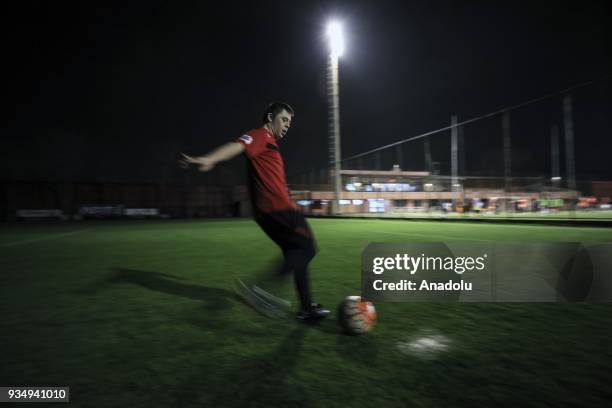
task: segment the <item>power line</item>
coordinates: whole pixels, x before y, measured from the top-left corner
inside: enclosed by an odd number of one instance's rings
[[[597,79],[577,84],[564,89],[553,92],[540,97],[536,98],[514,105],[509,106],[495,111],[448,126],[399,141],[383,146],[361,153],[339,160],[342,162],[361,157],[395,146],[422,138],[470,123],[474,122],[494,116],[551,98],[556,96],[561,95],[573,90],[591,85],[597,82],[606,80],[612,78],[612,73]]]

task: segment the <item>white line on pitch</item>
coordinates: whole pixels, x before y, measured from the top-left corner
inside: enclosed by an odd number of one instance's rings
[[[8,247],[38,242],[41,241],[59,238],[76,234],[87,231],[90,231],[90,229],[83,229],[85,230],[80,230],[59,234],[41,237],[27,240],[17,241],[1,244],[0,243],[0,247]]]

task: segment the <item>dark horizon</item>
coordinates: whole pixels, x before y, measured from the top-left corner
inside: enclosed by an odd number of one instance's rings
[[[129,181],[182,180],[187,176],[175,165],[179,151],[201,154],[259,125],[259,115],[268,101],[284,100],[296,110],[294,125],[281,145],[288,175],[327,164],[327,98],[325,93],[326,45],[324,36],[325,24],[331,17],[344,21],[348,49],[340,62],[340,90],[342,157],[346,157],[449,125],[452,113],[465,120],[612,73],[610,6],[605,2],[543,2],[533,5],[440,2],[432,3],[304,2],[291,4],[271,1],[243,5],[155,2],[105,5],[35,2],[10,6],[6,13],[6,59],[10,65],[8,99],[16,104],[15,114],[4,126],[2,180],[44,179],[97,181]],[[612,179],[608,156],[612,143],[607,136],[612,129],[611,79],[573,92],[577,179]],[[563,128],[561,97],[512,112],[513,173],[538,175],[550,168],[549,126],[554,122]],[[501,120],[493,119],[466,126],[466,173],[500,173]],[[432,138],[432,153],[444,174],[449,167],[449,137],[447,132]],[[406,169],[423,170],[422,143],[411,142],[405,147]],[[242,178],[241,163],[233,162],[200,179]]]

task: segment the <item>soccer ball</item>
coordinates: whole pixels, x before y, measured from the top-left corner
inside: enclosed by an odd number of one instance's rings
[[[347,296],[338,307],[338,313],[339,323],[346,333],[353,335],[357,335],[366,333],[372,329],[377,317],[375,307],[371,302],[363,300],[360,296]]]

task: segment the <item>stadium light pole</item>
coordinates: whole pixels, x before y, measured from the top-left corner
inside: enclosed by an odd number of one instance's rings
[[[332,214],[340,214],[340,209],[341,175],[340,173],[341,165],[339,108],[339,80],[338,65],[339,57],[344,53],[344,42],[341,23],[335,22],[330,22],[327,27],[327,32],[330,48],[327,77],[328,82],[327,86],[329,103],[329,158],[335,194],[335,198],[332,202]]]

